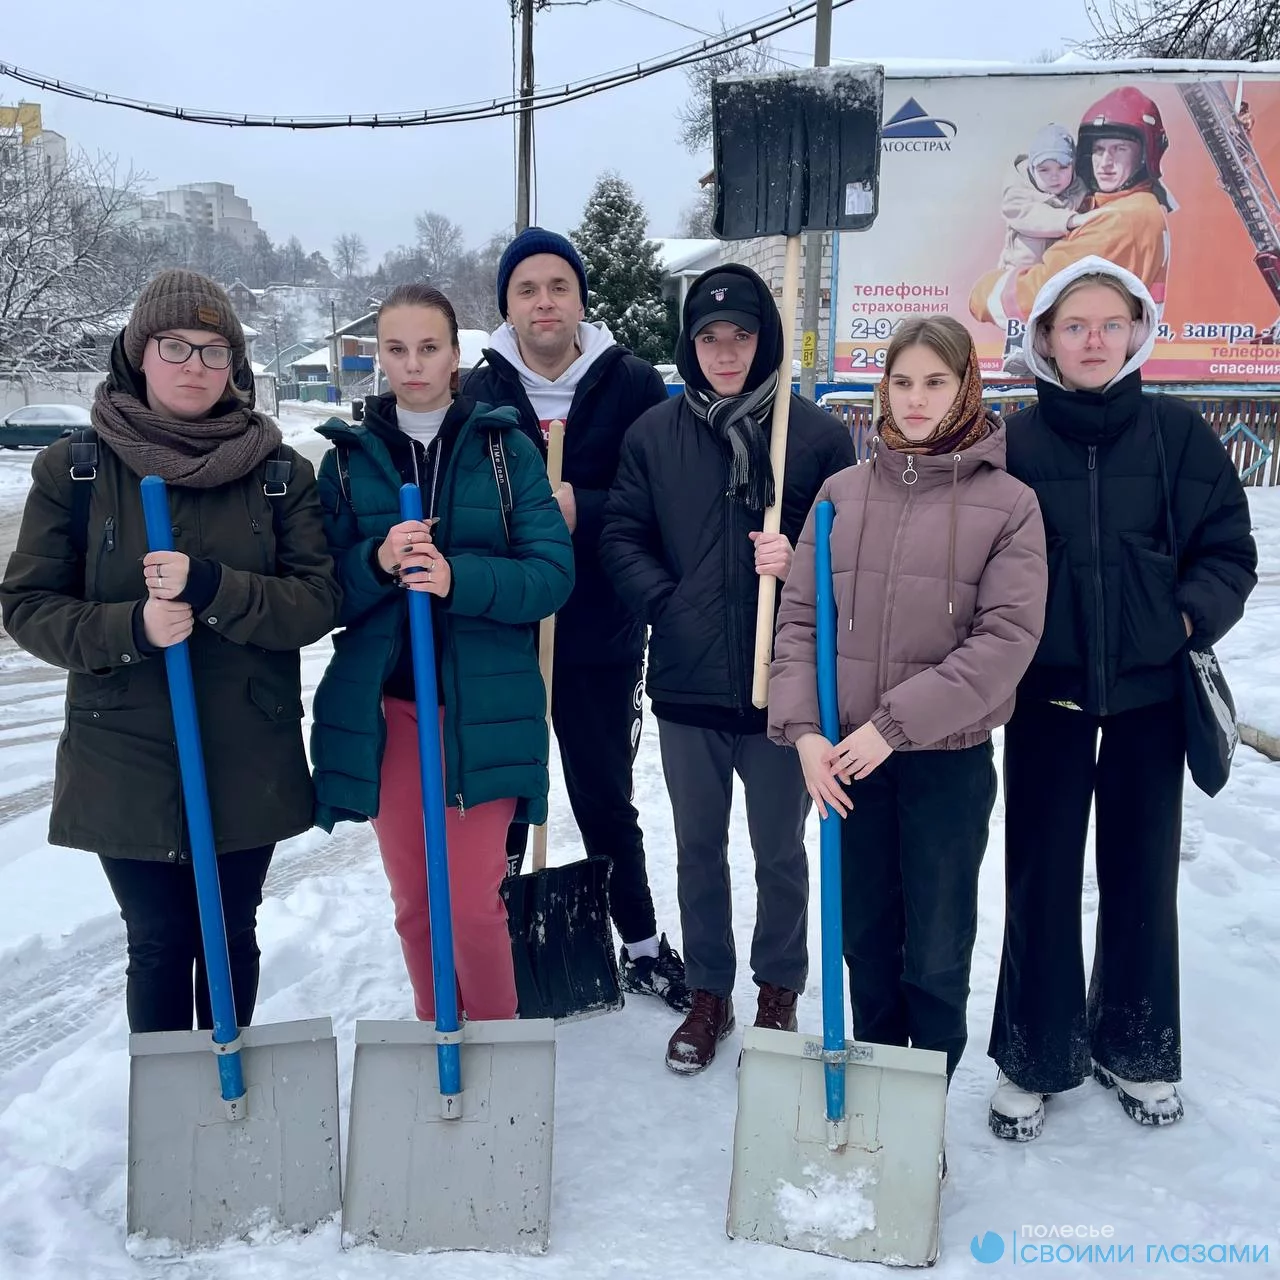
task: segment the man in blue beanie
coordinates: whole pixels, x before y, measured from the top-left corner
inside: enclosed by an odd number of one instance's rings
[[[516,408],[525,430],[544,448],[551,421],[565,422],[563,480],[555,494],[573,536],[576,575],[574,591],[557,618],[552,717],[570,803],[588,855],[610,858],[610,911],[623,944],[619,963],[624,991],[658,996],[676,1011],[687,1012],[690,1001],[681,958],[658,931],[638,817],[632,802],[632,768],[639,741],[643,688],[644,627],[618,598],[597,557],[606,497],[616,475],[624,432],[644,411],[668,398],[657,371],[616,342],[605,325],[585,323],[588,284],[582,259],[567,237],[532,226],[508,244],[498,267],[497,302],[504,322],[492,336],[484,360],[466,380],[465,393],[479,402]],[[523,858],[528,830],[522,825],[510,829],[507,855],[514,870]]]

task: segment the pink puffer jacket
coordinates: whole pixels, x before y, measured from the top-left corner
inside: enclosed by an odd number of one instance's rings
[[[993,433],[964,452],[947,456],[904,456],[876,439],[871,460],[829,478],[817,497],[836,506],[831,548],[838,621],[837,664],[841,737],[871,720],[894,750],[959,749],[979,744],[1011,716],[1015,690],[1036,651],[1043,625],[1047,585],[1045,535],[1034,492],[1005,471],[1005,427],[995,419]],[[816,691],[814,515],[810,512],[782,594],[769,695],[770,738],[792,746],[803,733],[820,731]]]

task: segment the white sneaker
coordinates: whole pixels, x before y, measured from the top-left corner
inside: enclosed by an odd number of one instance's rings
[[[1044,1095],[1022,1089],[1000,1071],[989,1107],[989,1127],[996,1136],[1006,1140],[1022,1142],[1034,1140],[1042,1131],[1044,1119]]]
[[[1139,1124],[1154,1126],[1171,1125],[1184,1116],[1184,1107],[1175,1085],[1167,1081],[1137,1082],[1123,1080],[1094,1060],[1092,1065],[1094,1078],[1105,1088],[1116,1087],[1119,1100],[1126,1113]]]

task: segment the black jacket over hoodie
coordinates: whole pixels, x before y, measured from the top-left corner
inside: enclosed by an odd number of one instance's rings
[[[1178,659],[1188,642],[1181,614],[1185,611],[1194,626],[1190,644],[1199,648],[1215,643],[1239,620],[1256,579],[1256,553],[1246,495],[1228,454],[1202,416],[1173,396],[1143,394],[1140,373],[1133,372],[1102,392],[1072,391],[1037,379],[1038,403],[1008,418],[1008,471],[1036,491],[1044,517],[1049,563],[1048,601],[1043,639],[1018,695],[1073,702],[1094,715],[1113,714],[1166,701],[1178,695]],[[1178,556],[1175,566],[1167,531],[1166,504],[1154,431],[1162,431]]]
[[[622,603],[600,565],[598,551],[607,494],[615,479],[624,433],[642,413],[667,399],[666,387],[653,367],[620,345],[604,351],[587,370],[577,388],[566,420],[562,480],[573,486],[577,518],[572,538],[575,558],[575,585],[569,600],[556,617],[556,662],[575,666],[634,665],[644,654],[644,631],[637,617]],[[494,406],[511,406],[517,410],[522,428],[546,455],[546,447],[538,420],[516,368],[502,354],[487,348],[484,361],[466,379],[465,392],[470,398]]]
[[[767,713],[752,706],[751,693],[758,583],[750,532],[762,530],[763,514],[728,496],[730,461],[726,448],[680,396],[651,409],[629,431],[623,443],[621,464],[606,510],[599,557],[621,597],[651,628],[646,684],[657,717],[741,734],[766,731]],[[850,434],[837,418],[795,395],[791,398],[780,528],[794,546],[822,482],[856,461]],[[729,264],[714,271],[741,273],[755,283],[764,319],[747,389],[758,387],[781,360],[782,334],[776,306],[766,285],[748,268]],[[678,342],[677,365],[688,384],[706,387],[688,331],[687,320]]]

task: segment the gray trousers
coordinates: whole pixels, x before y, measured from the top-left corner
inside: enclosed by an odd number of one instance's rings
[[[659,736],[663,768],[673,812],[677,849],[678,891],[687,985],[724,997],[732,993],[736,970],[728,841],[734,772],[743,783],[757,889],[756,919],[750,959],[754,980],[798,991],[804,990],[807,973],[808,866],[803,834],[810,802],[797,752],[771,743],[764,733],[741,735],[659,721]]]

